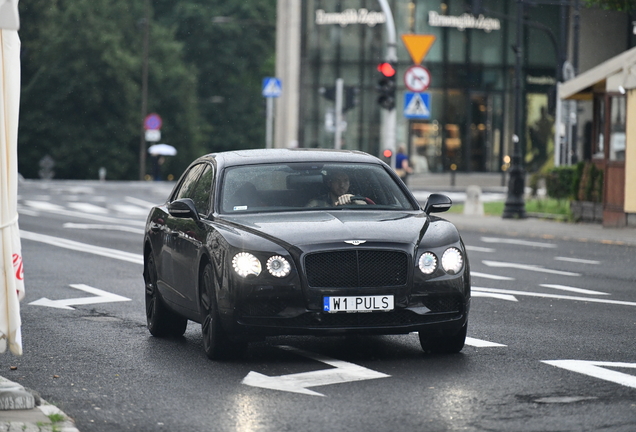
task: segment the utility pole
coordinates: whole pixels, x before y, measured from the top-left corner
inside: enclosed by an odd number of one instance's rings
[[[150,4],[150,0],[145,0],[145,15],[143,25],[143,42],[142,65],[142,84],[141,107],[141,125],[140,129],[141,133],[139,152],[139,179],[143,181],[145,179],[146,171],[146,146],[144,120],[147,114],[148,79],[149,36]]]
[[[382,143],[383,143],[382,150],[391,150],[391,167],[395,166],[394,162],[395,158],[396,141],[397,112],[395,108],[390,110],[382,110],[383,120]],[[385,61],[392,64],[397,64],[396,31],[393,15],[387,0],[378,0],[384,13],[386,18],[387,40],[387,45],[385,57]]]

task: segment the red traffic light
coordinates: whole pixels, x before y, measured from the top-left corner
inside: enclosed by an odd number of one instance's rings
[[[385,149],[383,152],[383,156],[386,158],[391,158],[392,154],[392,150],[388,149]]]
[[[395,69],[391,64],[387,62],[382,62],[384,63],[380,63],[377,67],[377,70],[381,73],[386,77],[391,77],[395,75],[396,74],[396,70]]]

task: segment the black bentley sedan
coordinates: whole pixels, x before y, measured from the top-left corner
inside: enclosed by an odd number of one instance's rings
[[[206,155],[194,161],[183,174],[165,204],[153,208],[148,216],[144,240],[144,272],[147,324],[151,334],[160,337],[184,335],[188,320],[201,323],[205,353],[213,359],[240,353],[251,341],[274,335],[387,334],[418,333],[424,351],[458,353],[464,346],[470,302],[470,276],[467,252],[456,227],[444,219],[430,215],[450,209],[451,199],[438,193],[430,195],[423,208],[389,166],[373,156],[355,151],[292,149],[269,149],[226,152]]]

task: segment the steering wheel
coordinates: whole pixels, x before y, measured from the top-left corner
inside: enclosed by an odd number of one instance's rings
[[[353,195],[351,198],[352,203],[355,200],[365,201],[366,203],[371,205],[375,205],[375,202],[369,198],[359,195]]]

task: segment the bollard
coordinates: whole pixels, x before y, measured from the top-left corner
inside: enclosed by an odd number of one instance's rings
[[[484,208],[482,203],[481,198],[482,191],[480,187],[476,185],[472,185],[467,187],[466,192],[466,199],[464,207],[464,214],[474,216],[484,216]]]

